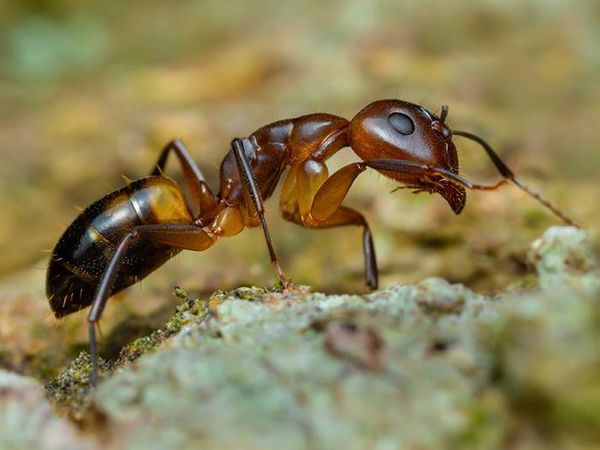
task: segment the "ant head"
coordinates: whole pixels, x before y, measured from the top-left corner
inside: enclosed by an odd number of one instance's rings
[[[351,147],[362,160],[385,159],[403,160],[420,163],[433,167],[442,168],[458,175],[458,158],[450,129],[444,124],[449,110],[444,104],[440,116],[438,116],[419,105],[399,100],[380,100],[368,105],[353,118],[349,126],[348,138]],[[466,200],[466,193],[464,188],[439,176],[380,171],[384,175],[419,191],[436,192],[443,196],[457,215],[461,212]]]

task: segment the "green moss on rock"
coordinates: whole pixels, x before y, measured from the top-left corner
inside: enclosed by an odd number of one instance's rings
[[[92,403],[92,399],[93,389],[91,380],[92,374],[92,367],[89,354],[85,352],[81,352],[60,375],[51,381],[46,387],[49,398],[57,408],[60,413],[77,420],[82,419]],[[101,358],[99,362],[101,370],[108,371],[109,367],[108,363]]]

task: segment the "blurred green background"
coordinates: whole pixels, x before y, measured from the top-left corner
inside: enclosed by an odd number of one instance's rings
[[[172,137],[182,138],[216,189],[218,166],[232,136],[243,136],[274,120],[314,112],[328,112],[350,117],[366,104],[380,98],[394,97],[420,103],[437,112],[442,102],[450,105],[449,126],[482,133],[518,174],[577,221],[591,228],[598,227],[600,80],[600,2],[593,0],[499,0],[438,2],[422,0],[266,1],[240,2],[209,0],[157,1],[71,0],[3,1],[0,5],[0,211],[0,296],[5,306],[0,311],[5,336],[20,328],[13,309],[18,307],[24,321],[48,314],[44,293],[43,265],[47,262],[42,250],[52,248],[66,226],[78,214],[73,205],[85,206],[124,183],[122,175],[135,178],[148,174],[162,145]],[[513,284],[528,272],[523,247],[546,227],[560,222],[535,202],[511,186],[494,193],[470,193],[465,212],[456,218],[441,198],[400,191],[390,194],[395,185],[376,174],[364,175],[353,189],[349,203],[365,212],[373,227],[384,286],[437,275],[489,293]],[[259,230],[248,230],[200,254],[184,253],[127,295],[129,305],[149,304],[153,295],[162,304],[175,284],[197,293],[249,283],[268,286],[275,280]],[[286,272],[295,280],[329,292],[364,290],[360,230],[309,231],[282,221],[277,214],[277,201],[273,198],[267,205],[274,240]],[[477,181],[495,181],[497,175],[479,147],[457,139],[463,174]],[[332,169],[353,157],[349,150],[332,161]],[[178,168],[172,163],[168,172],[176,177]]]

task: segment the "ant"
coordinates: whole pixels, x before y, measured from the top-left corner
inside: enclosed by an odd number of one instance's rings
[[[493,191],[509,181],[526,191],[568,224],[575,225],[571,220],[521,182],[483,139],[472,133],[450,129],[446,124],[448,107],[443,105],[439,116],[416,104],[398,100],[380,100],[369,104],[349,121],[336,115],[317,113],[275,122],[258,129],[248,137],[234,140],[220,167],[220,187],[216,196],[209,188],[201,171],[182,142],[174,139],[164,147],[150,175],[135,181],[95,202],[85,209],[64,232],[53,251],[47,274],[47,297],[55,316],[59,318],[91,305],[88,317],[90,354],[93,368],[92,383],[97,385],[98,371],[95,328],[101,317],[108,298],[144,278],[182,250],[205,251],[221,237],[236,235],[246,227],[262,226],[271,262],[284,289],[291,285],[279,265],[264,216],[263,200],[270,197],[285,171],[289,167],[281,192],[279,207],[284,219],[308,228],[324,228],[354,225],[362,227],[366,283],[371,290],[378,287],[378,272],[373,241],[368,223],[360,212],[341,205],[356,177],[369,167],[413,190],[441,194],[456,215],[464,209],[467,189]],[[459,175],[459,163],[453,135],[476,141],[485,151],[503,179],[491,186],[475,184]],[[344,147],[350,147],[361,160],[345,166],[329,176],[325,161]],[[179,185],[164,174],[167,159],[173,152],[179,161],[191,198],[187,200]]]

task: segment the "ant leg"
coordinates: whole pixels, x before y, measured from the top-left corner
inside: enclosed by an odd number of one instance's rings
[[[204,175],[191,156],[188,150],[180,140],[176,139],[167,143],[163,149],[151,173],[154,176],[162,174],[165,169],[167,160],[171,150],[174,151],[181,165],[185,181],[190,191],[194,205],[194,209],[199,208],[199,211],[195,211],[193,215],[197,215],[201,212],[211,209],[216,203],[216,198],[206,183]]]
[[[311,218],[318,221],[323,221],[330,217],[340,206],[357,176],[361,174],[366,168],[363,163],[357,162],[343,167],[337,171],[327,179],[316,193],[312,202],[310,213]]]
[[[363,215],[354,210],[341,205],[355,179],[366,169],[361,163],[354,163],[340,169],[327,179],[315,194],[309,214],[310,220],[319,223],[319,227],[327,227],[347,225],[361,225],[363,229],[363,250],[364,254],[366,285],[375,290],[378,286],[378,271],[375,250],[369,225]]]
[[[367,286],[371,289],[377,289],[378,285],[378,270],[374,245],[370,228],[366,220],[362,214],[355,210],[341,205],[331,216],[318,224],[317,228],[325,228],[349,225],[358,225],[363,227],[363,249],[365,268],[365,277]]]
[[[105,306],[106,302],[110,295],[110,291],[117,275],[119,267],[128,248],[135,239],[138,238],[138,234],[134,229],[123,238],[117,247],[110,261],[108,266],[103,274],[97,289],[88,318],[89,341],[90,347],[90,354],[92,365],[92,384],[96,387],[98,380],[98,363],[95,326],[100,319]]]
[[[250,197],[260,221],[269,252],[271,262],[275,269],[279,279],[284,288],[290,287],[290,283],[283,272],[279,264],[272,242],[265,217],[264,208],[260,191],[255,180],[251,165],[246,156],[243,146],[242,141],[235,138],[232,142],[232,146],[241,179],[247,192]]]
[[[167,159],[172,149],[179,160],[184,172],[188,172],[193,175],[194,178],[200,181],[206,181],[200,169],[196,164],[185,145],[178,138],[170,141],[164,146],[158,159],[152,170],[151,175],[159,175],[165,170]]]
[[[367,286],[371,289],[377,289],[378,285],[378,270],[375,249],[370,228],[366,220],[362,214],[355,210],[341,205],[334,213],[324,220],[312,220],[309,225],[303,221],[298,211],[295,214],[283,213],[285,219],[305,227],[313,229],[321,229],[352,225],[363,226],[363,250],[365,269],[365,278]]]
[[[430,173],[440,174],[437,170],[414,162],[397,160],[374,160],[363,162],[356,162],[343,167],[336,172],[323,183],[315,194],[311,204],[310,213],[306,216],[302,216],[303,223],[311,227],[323,227],[349,225],[363,225],[363,247],[365,262],[365,273],[368,287],[377,288],[377,267],[374,247],[369,227],[363,215],[341,205],[353,183],[359,175],[369,167],[381,170],[419,174]],[[492,187],[476,185],[460,178],[463,183],[468,183],[470,188],[479,189],[497,188],[499,184]],[[441,169],[446,176],[459,177],[454,174]]]
[[[296,176],[296,184],[297,182],[296,194],[299,212],[304,222],[310,221],[310,213],[314,197],[316,193],[326,181],[328,177],[328,170],[325,163],[311,159],[309,159],[300,164]]]
[[[490,186],[476,184],[445,169],[431,167],[417,162],[402,160],[383,159],[357,162],[342,167],[323,183],[314,195],[309,216],[305,217],[305,221],[315,220],[320,221],[327,219],[338,209],[358,175],[368,168],[385,171],[419,175],[431,174],[444,176],[460,185],[477,190],[493,190],[504,184],[505,180]]]
[[[199,251],[203,251],[215,243],[216,237],[197,226],[186,224],[154,224],[150,225],[141,225],[133,229],[121,240],[106,269],[100,280],[88,317],[90,352],[93,370],[92,379],[92,384],[97,386],[98,376],[98,359],[95,327],[101,318],[106,303],[124,257],[130,245],[136,240],[142,237],[154,242],[170,245],[175,248]]]
[[[378,285],[378,271],[371,231],[363,215],[354,210],[340,205],[358,174],[367,169],[360,162],[348,165],[334,173],[331,177],[327,178],[327,169],[325,164],[312,160],[308,160],[291,168],[282,190],[280,204],[280,208],[285,219],[309,228],[326,228],[350,225],[358,225],[363,227],[363,248],[365,267],[366,284],[374,290]]]

